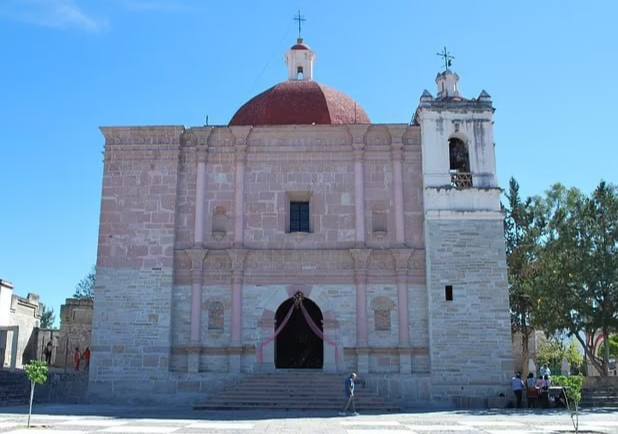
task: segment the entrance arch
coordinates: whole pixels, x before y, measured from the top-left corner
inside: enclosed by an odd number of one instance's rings
[[[295,299],[292,297],[283,302],[276,311],[275,318],[275,330],[282,324],[289,311],[293,309],[292,313],[287,323],[276,338],[275,343],[275,367],[291,369],[323,369],[324,351],[324,345],[322,339],[313,332],[307,322],[299,306],[294,305]],[[303,298],[302,302],[309,315],[317,327],[323,332],[323,327],[322,323],[323,317],[321,310],[315,303],[307,298]]]

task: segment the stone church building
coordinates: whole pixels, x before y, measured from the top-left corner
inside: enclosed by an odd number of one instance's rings
[[[410,404],[492,398],[509,391],[512,360],[503,225],[495,163],[492,98],[483,90],[477,98],[465,98],[458,89],[459,76],[447,68],[436,76],[437,95],[424,91],[410,123],[373,124],[364,109],[351,98],[314,80],[315,52],[300,39],[286,52],[288,79],[259,94],[240,107],[227,126],[184,127],[173,126],[104,127],[105,151],[89,391],[93,397],[181,402],[202,399],[225,384],[256,373],[310,370],[344,374],[354,371],[391,398]]]

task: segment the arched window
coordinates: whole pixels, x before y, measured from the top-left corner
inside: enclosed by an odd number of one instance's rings
[[[304,75],[303,68],[302,66],[298,66],[297,69],[297,78],[298,80],[302,80],[304,79]]]
[[[213,301],[208,304],[208,328],[212,330],[223,330],[224,326],[224,306],[222,302],[217,301]]]
[[[472,187],[472,176],[470,172],[470,166],[468,149],[465,143],[460,138],[451,138],[449,141],[449,163],[451,178],[451,185],[456,188],[461,189]]]

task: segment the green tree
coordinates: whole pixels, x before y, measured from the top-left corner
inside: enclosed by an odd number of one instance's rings
[[[47,381],[48,375],[48,368],[44,362],[35,360],[30,362],[30,364],[25,365],[25,372],[27,376],[31,383],[31,388],[28,419],[27,426],[30,427],[30,422],[32,410],[33,401],[35,385],[38,384],[43,384]]]
[[[47,329],[53,328],[53,326],[55,319],[55,314],[53,308],[47,308],[46,304],[41,303],[41,309],[40,328]]]
[[[587,360],[604,375],[608,375],[609,361],[609,345],[605,349],[600,357],[594,351],[596,336],[600,334],[607,340],[611,332],[618,330],[618,193],[615,186],[601,182],[589,198],[576,189],[567,189],[559,184],[554,185],[548,192],[543,204],[543,214],[547,222],[542,238],[541,271],[538,282],[542,292],[536,301],[537,319],[548,334],[564,331],[578,340],[585,351]]]
[[[550,338],[540,344],[537,353],[537,358],[538,364],[542,366],[545,365],[549,366],[552,372],[557,372],[564,357],[564,348],[560,341],[554,338]]]
[[[609,349],[610,357],[613,357],[614,359],[618,359],[618,335],[611,335],[608,341],[609,343]]]
[[[579,350],[577,345],[574,342],[570,342],[569,346],[565,349],[564,356],[571,368],[576,367],[577,371],[581,372],[583,363],[583,356]],[[561,374],[566,375],[566,372]]]
[[[570,366],[580,368],[583,361],[583,357],[574,342],[570,342],[568,346],[564,344],[562,340],[553,337],[542,342],[539,346],[537,354],[537,360],[539,365],[545,365],[549,366],[553,373],[557,373],[561,368],[562,361],[566,360]],[[568,375],[568,373],[562,372],[562,375]]]
[[[91,271],[83,278],[77,283],[73,296],[74,298],[83,299],[94,299],[95,275],[95,267],[93,266]]]
[[[520,333],[521,339],[522,365],[520,369],[525,378],[528,372],[529,346],[529,339],[534,330],[534,300],[536,292],[536,277],[538,273],[538,261],[539,239],[541,232],[536,214],[536,208],[535,201],[531,198],[521,199],[519,192],[519,184],[512,177],[509,181],[509,189],[506,193],[507,203],[503,208],[505,212],[505,239],[507,258],[510,306],[512,333]]]

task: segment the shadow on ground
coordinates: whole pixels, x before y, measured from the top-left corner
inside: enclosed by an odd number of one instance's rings
[[[194,410],[186,406],[149,407],[124,405],[120,406],[95,404],[38,404],[33,409],[33,415],[72,416],[92,416],[131,419],[177,419],[223,421],[253,421],[269,419],[314,418],[332,418],[339,417],[338,412],[328,411],[242,410]],[[361,412],[362,415],[400,416],[405,414],[414,415],[435,415],[436,420],[444,414],[455,415],[517,417],[524,415],[566,416],[570,413],[564,409],[496,409],[474,410],[459,410],[432,408],[407,410],[399,413],[382,413],[366,411]],[[20,415],[27,414],[28,406],[0,407],[0,414],[7,415]],[[615,413],[618,408],[612,407],[608,408],[582,409],[580,415]]]

